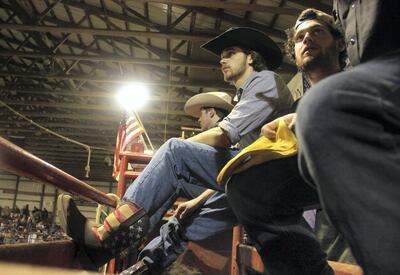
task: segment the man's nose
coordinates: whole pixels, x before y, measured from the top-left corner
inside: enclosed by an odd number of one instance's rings
[[[311,32],[306,32],[303,39],[303,43],[307,43],[308,42],[313,41],[313,38],[311,34],[309,33]]]

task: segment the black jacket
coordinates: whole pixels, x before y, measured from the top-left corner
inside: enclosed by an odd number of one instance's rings
[[[400,0],[334,0],[333,7],[333,16],[337,24],[341,25],[344,32],[347,50],[350,62],[353,66],[394,50],[399,49],[400,41],[399,29],[400,25]]]

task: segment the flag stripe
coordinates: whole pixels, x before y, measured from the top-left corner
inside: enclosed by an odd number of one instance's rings
[[[114,155],[114,160],[113,171],[112,175],[117,181],[119,180],[120,164],[120,152],[125,151],[130,143],[131,143],[138,137],[144,133],[144,129],[142,128],[140,124],[134,116],[130,116],[132,117],[128,118],[125,125],[120,125],[118,131],[115,150]]]

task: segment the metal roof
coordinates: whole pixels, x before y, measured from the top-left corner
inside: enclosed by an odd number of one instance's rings
[[[69,138],[91,146],[105,148],[109,151],[93,149],[91,159],[91,178],[110,180],[112,167],[106,165],[107,157],[112,159],[117,128],[123,112],[115,100],[115,93],[123,83],[139,81],[149,85],[151,92],[151,101],[139,113],[153,143],[158,146],[171,137],[179,136],[181,126],[196,127],[197,121],[183,113],[183,106],[187,99],[196,93],[220,89],[233,93],[235,89],[223,82],[217,58],[198,48],[203,42],[233,26],[246,26],[259,29],[267,33],[280,45],[285,41],[285,30],[293,25],[298,14],[305,8],[312,7],[328,12],[331,8],[331,1],[239,0],[229,1],[203,0],[167,0],[163,1],[139,0],[4,0],[0,2],[1,33],[0,46],[0,101],[0,135],[14,142],[48,162],[78,177],[83,178],[87,155],[83,148],[51,135],[20,116],[24,116],[42,126]],[[295,73],[295,67],[287,59],[277,71],[287,80]]]

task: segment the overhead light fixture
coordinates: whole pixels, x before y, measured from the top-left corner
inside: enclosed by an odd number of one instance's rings
[[[127,85],[122,87],[119,91],[117,95],[117,99],[120,105],[124,107],[126,111],[130,112],[131,111],[135,111],[146,104],[149,98],[149,91],[147,87],[142,83],[131,83]]]

